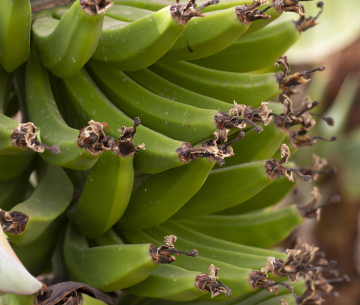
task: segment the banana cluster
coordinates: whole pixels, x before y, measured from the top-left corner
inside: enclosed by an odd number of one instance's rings
[[[280,57],[299,38],[300,33],[315,25],[317,17],[307,17],[300,0],[257,0],[247,1],[225,0],[196,1],[151,0],[75,0],[65,5],[32,13],[30,0],[3,0],[0,21],[0,222],[10,244],[2,237],[0,247],[0,260],[17,255],[7,268],[17,273],[20,261],[34,277],[49,271],[72,282],[51,283],[22,290],[0,285],[0,304],[82,304],[87,305],[144,304],[207,304],[212,301],[243,305],[298,304],[307,305],[323,301],[316,286],[319,280],[326,281],[319,271],[320,263],[308,268],[309,258],[305,248],[283,252],[268,249],[287,237],[305,218],[318,218],[321,206],[340,199],[336,196],[322,204],[317,188],[313,192],[314,200],[305,206],[293,205],[277,210],[271,209],[301,181],[315,181],[320,173],[329,173],[326,160],[315,156],[313,166],[299,167],[288,159],[301,146],[314,144],[319,137],[300,140],[315,122],[308,111],[319,104],[308,100],[296,109],[288,96],[295,93],[296,87],[306,83],[310,74],[325,67],[291,74],[286,57]],[[288,10],[301,16],[298,22],[279,22],[273,26],[267,26]],[[291,265],[298,272],[286,282],[275,282],[270,275],[287,276]],[[291,126],[301,125],[294,141]],[[11,117],[20,109],[21,123]]]

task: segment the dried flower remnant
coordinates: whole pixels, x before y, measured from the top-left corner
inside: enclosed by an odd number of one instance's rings
[[[24,231],[29,218],[27,215],[21,212],[15,212],[17,211],[10,212],[0,209],[0,222],[2,226],[2,230],[6,233],[8,233],[12,235],[21,235]]]
[[[197,5],[195,0],[189,0],[185,3],[183,4],[179,4],[179,0],[176,0],[176,4],[171,5],[170,10],[171,14],[175,21],[181,25],[186,24],[188,23],[191,18],[196,17],[203,17],[206,15],[199,11],[208,6],[218,4],[220,0],[211,0],[205,3],[199,7],[197,9]]]
[[[275,64],[277,68],[281,65],[283,66],[283,72],[279,72],[276,74],[277,80],[279,84],[279,88],[285,90],[289,87],[295,86],[308,83],[311,80],[304,77],[307,76],[317,71],[324,71],[326,67],[325,66],[321,66],[317,68],[312,69],[300,72],[296,72],[292,74],[290,74],[290,65],[288,60],[286,56],[281,56]]]
[[[289,140],[293,147],[296,148],[304,146],[310,146],[314,145],[317,141],[317,140],[321,140],[325,141],[330,142],[337,140],[336,136],[331,137],[330,139],[326,139],[325,137],[319,136],[315,136],[307,135],[308,130],[301,128],[297,129],[289,132]]]
[[[327,170],[323,170],[323,168],[327,166],[328,164],[327,160],[325,158],[321,158],[313,153],[312,157],[313,159],[313,163],[311,166],[307,166],[297,167],[297,170],[304,175],[310,175],[312,176],[312,180],[315,181],[317,180],[320,174],[324,174],[324,175],[336,173],[336,169],[337,168],[333,167]]]
[[[320,10],[318,14],[314,17],[310,17],[306,18],[305,14],[302,16],[300,18],[297,22],[294,22],[296,27],[300,33],[305,31],[310,28],[315,26],[318,24],[317,20],[320,15],[321,15],[323,11],[323,7],[324,3],[321,1],[320,0],[317,4],[317,7],[321,9]],[[302,10],[304,14],[305,12],[305,10],[303,6],[302,5]]]
[[[197,276],[195,280],[195,285],[200,291],[204,292],[206,291],[211,292],[211,298],[213,298],[224,293],[228,298],[231,294],[231,289],[222,283],[217,276],[217,275],[219,268],[215,267],[212,263],[208,270],[209,270],[209,274],[203,274],[203,273]]]
[[[288,303],[282,298],[280,298],[280,305],[288,305]]]
[[[178,239],[175,235],[164,236],[165,240],[164,239],[165,245],[161,245],[161,246],[157,248],[153,245],[150,245],[150,255],[152,256],[154,263],[159,264],[169,264],[175,261],[176,259],[173,255],[177,255],[177,256],[181,254],[188,256],[196,257],[198,253],[198,251],[194,249],[190,252],[187,252],[176,250],[174,246],[174,242]]]
[[[246,4],[239,6],[236,7],[236,11],[239,19],[244,25],[250,25],[252,21],[254,21],[262,19],[268,19],[272,17],[270,16],[265,14],[265,11],[269,10],[268,9],[267,7],[263,10],[259,10],[258,8],[263,5],[267,5],[269,1],[265,0],[253,0],[253,3],[250,5]]]
[[[280,285],[286,288],[292,293],[293,291],[293,287],[285,283],[281,282],[276,282],[268,278],[267,274],[263,272],[257,270],[253,270],[250,274],[249,276],[249,280],[250,286],[254,289],[263,289],[269,292],[270,294],[273,290],[277,296],[278,292],[278,285]]]
[[[80,5],[85,12],[89,15],[91,16],[97,14],[98,15],[103,13],[113,5],[113,3],[109,0],[80,0]]]
[[[284,175],[289,181],[294,182],[293,175],[292,177],[292,172],[294,172],[303,180],[307,182],[311,182],[312,181],[311,176],[307,175],[304,175],[297,170],[298,169],[294,169],[287,167],[285,167],[284,164],[287,164],[289,156],[290,156],[290,151],[287,145],[285,144],[280,145],[281,158],[278,162],[277,159],[271,159],[266,161],[265,165],[265,169],[268,176],[271,180],[282,177],[280,175]]]
[[[42,153],[46,150],[48,150],[55,154],[60,154],[60,149],[58,145],[54,145],[50,147],[47,145],[42,143],[36,139],[37,135],[37,128],[31,121],[26,123],[19,123],[19,125],[13,132],[11,137],[12,139],[12,144],[17,147],[23,150],[24,149],[28,148],[38,153]]]
[[[284,12],[282,11],[290,12],[294,12],[300,15],[301,16],[305,16],[303,4],[299,3],[301,1],[313,1],[311,0],[274,0],[273,3],[274,8],[280,13]]]

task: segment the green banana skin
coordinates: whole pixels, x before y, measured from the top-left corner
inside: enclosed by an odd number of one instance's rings
[[[33,151],[29,150],[16,154],[6,155],[0,155],[0,182],[15,179],[21,176],[25,170],[27,170],[33,167],[32,163],[36,155]]]
[[[191,271],[172,265],[161,265],[153,271],[151,275],[145,280],[136,285],[126,288],[125,292],[137,295],[154,298],[177,301],[190,301],[196,299],[202,295],[208,294],[205,292],[201,292],[195,285],[195,278],[202,272],[195,271]]]
[[[64,222],[65,217],[61,217],[51,223],[49,227],[34,240],[28,244],[19,246],[13,243],[11,245],[14,251],[26,268],[32,275],[37,276],[41,274],[46,268],[51,259],[53,253],[57,242],[58,235],[58,231],[60,227]]]
[[[82,235],[73,224],[69,224],[66,233],[64,245],[64,258],[67,271],[71,279],[77,281],[85,283],[102,291],[109,292],[132,286],[146,279],[157,266],[153,261],[149,251],[150,244],[128,245],[123,244],[89,248],[86,238]]]
[[[207,258],[225,262],[232,265],[242,268],[259,269],[263,268],[266,264],[269,256],[259,256],[243,252],[231,251],[203,245],[200,243],[192,242],[185,239],[183,234],[181,237],[177,235],[178,239],[176,243],[178,247],[185,251],[190,251],[195,248],[199,251],[200,255]],[[172,234],[171,230],[165,229],[161,226],[157,226],[144,230],[146,233],[160,241],[162,240],[164,236]],[[287,256],[282,253],[274,253],[273,257],[284,259],[286,260]]]
[[[193,162],[186,166],[171,169],[158,174],[151,177],[146,180],[133,191],[128,207],[124,215],[119,221],[119,225],[124,228],[141,229],[157,225],[165,221],[177,212],[202,186],[206,180],[214,164],[205,158],[201,158],[195,162]]]
[[[248,106],[256,106],[263,101],[268,99],[281,93],[279,86],[274,73],[260,74],[243,74],[231,72],[218,71],[202,67],[186,62],[173,62],[169,64],[160,61],[149,67],[149,69],[170,81],[180,86],[203,95],[212,97],[228,103],[233,103],[234,100]]]
[[[80,294],[82,295],[83,303],[81,304],[86,305],[105,305],[107,304],[98,299],[92,297],[84,293]]]
[[[100,236],[92,240],[95,244],[96,247],[99,247],[113,245],[118,245],[125,244],[122,240],[116,233],[113,229],[110,229],[104,233]]]
[[[40,17],[35,16],[32,28],[33,39],[39,53],[39,57],[44,66],[59,78],[70,77],[77,73],[85,64],[90,58],[95,51],[101,35],[103,23],[104,14],[98,14],[90,15],[80,6],[80,0],[77,0],[62,17],[60,21],[52,18],[50,10],[46,17],[44,12],[40,12]]]
[[[111,151],[105,151],[100,157],[97,162],[93,167],[90,172],[78,203],[76,205],[74,210],[68,213],[69,216],[85,236],[92,238],[99,236],[104,233],[114,225],[122,216],[129,202],[133,186],[134,179],[133,156],[125,157],[118,157]]]
[[[217,212],[216,214],[223,215],[234,215],[247,213],[260,210],[274,205],[278,203],[292,190],[297,186],[298,182],[297,180],[293,183],[289,181],[284,177],[275,180],[268,186],[256,195],[248,200],[244,202],[239,205]]]
[[[206,96],[199,94],[181,87],[158,75],[146,68],[147,69],[143,69],[135,71],[127,71],[126,74],[139,84],[148,90],[158,95],[171,100],[193,106],[198,108],[205,109],[212,109],[225,112],[229,110],[229,104],[219,100]]]
[[[31,172],[30,170],[24,172],[21,176],[15,179],[7,181],[0,182],[0,208],[7,211],[17,204],[25,200],[26,195],[29,183],[29,177]]]
[[[180,223],[189,227],[194,230],[233,242],[256,247],[268,248],[287,237],[297,226],[304,221],[296,205],[291,206],[274,211],[265,211],[254,213],[233,216],[227,215],[208,215],[190,219],[179,220]],[[216,222],[216,226],[211,225]]]
[[[190,20],[187,27],[183,33],[161,59],[167,61],[192,60],[202,58],[216,53],[226,48],[239,38],[242,34],[246,32],[250,25],[244,25],[239,19],[237,9],[233,7],[225,10],[215,11],[206,15],[205,18],[198,18]]]
[[[7,72],[11,72],[13,71],[28,59],[30,52],[30,39],[31,17],[31,6],[29,0],[3,0],[1,4],[0,17],[0,63]]]
[[[251,35],[239,38],[235,42],[225,49],[213,55],[192,61],[192,63],[212,69],[233,72],[248,72],[264,68],[276,62],[279,57],[285,53],[287,49],[291,47],[299,38],[300,34],[293,21],[285,21],[274,26],[267,27]]]
[[[147,90],[138,84],[129,77],[120,71],[114,70],[97,63],[95,64],[89,63],[90,73],[96,83],[106,96],[122,111],[130,117],[134,117],[139,116],[143,125],[174,139],[189,142],[194,145],[206,139],[211,138],[213,133],[217,128],[215,122],[216,110],[207,110],[172,101],[159,96]]]
[[[29,218],[24,231],[22,235],[8,235],[9,239],[15,244],[20,246],[29,244],[38,238],[49,227],[52,222],[65,212],[71,201],[73,193],[73,185],[62,168],[48,164],[44,164],[38,171],[39,177],[39,183],[29,199],[13,207],[10,211],[15,211],[25,213]]]
[[[125,5],[117,4],[118,5],[114,5],[106,11],[106,16],[122,21],[129,22],[129,23],[144,17],[153,13],[153,11],[143,9],[135,8],[134,7]],[[169,3],[170,6],[173,3]]]
[[[100,62],[105,65],[118,70],[136,70],[145,68],[156,62],[159,58],[165,54],[185,29],[186,25],[181,25],[173,19],[169,6],[162,9],[147,16],[137,20],[129,24],[123,22],[103,30],[99,43],[92,57],[92,59]]]
[[[29,116],[31,120],[38,128],[39,140],[50,147],[55,144],[60,146],[60,154],[54,154],[50,151],[46,150],[41,156],[46,162],[59,166],[65,167],[78,170],[86,170],[90,168],[95,164],[97,157],[91,154],[78,146],[77,142],[79,131],[68,126],[63,119],[60,114],[53,95],[47,70],[41,64],[33,46],[29,61],[27,62],[25,82],[26,90],[26,103]]]
[[[64,89],[68,97],[68,106],[72,109],[74,117],[77,117],[82,123],[87,122],[92,119],[102,122],[107,122],[110,128],[108,134],[117,138],[118,134],[117,130],[122,126],[133,126],[133,120],[128,117],[111,103],[99,89],[85,70],[83,69],[73,77],[63,80]],[[160,172],[170,168],[180,166],[185,164],[179,158],[175,150],[181,146],[182,142],[171,139],[140,125],[137,130],[134,140],[135,145],[145,143],[146,147],[145,151],[141,151],[134,157],[134,169],[140,172],[152,174]],[[86,105],[83,101],[87,101],[91,106]]]
[[[10,305],[14,304],[19,305],[33,305],[33,301],[34,297],[33,295],[19,295],[11,293],[4,293],[0,292],[0,303],[1,305],[5,305],[9,304]]]
[[[218,169],[211,171],[206,181],[200,189],[176,214],[172,216],[172,219],[176,219],[189,218],[202,215],[209,214],[237,205],[249,199],[258,193],[272,182],[265,172],[265,161],[259,161],[250,163],[242,164],[222,169]],[[223,181],[227,181],[226,185],[224,185]]]

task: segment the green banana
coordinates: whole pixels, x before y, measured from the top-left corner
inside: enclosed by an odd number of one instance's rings
[[[87,121],[93,118],[99,121],[106,121],[109,125],[109,135],[116,137],[119,126],[133,126],[133,121],[125,115],[112,104],[97,87],[85,70],[80,70],[74,77],[65,79],[63,81],[64,90],[68,97],[66,101],[74,116],[83,122]],[[137,127],[137,135],[134,140],[136,146],[141,143],[146,143],[146,150],[139,152],[134,159],[134,166],[135,170],[146,173],[155,173],[186,164],[180,160],[176,149],[182,145],[182,142],[173,140],[162,135],[143,126]],[[91,101],[91,107],[87,106],[83,101]]]
[[[30,39],[31,17],[31,6],[29,0],[3,0],[0,12],[0,63],[7,72],[11,72],[24,63],[28,59],[30,52]]]
[[[149,277],[143,281],[133,286],[126,288],[125,291],[132,294],[161,299],[179,301],[190,301],[196,299],[202,295],[204,295],[209,291],[200,291],[196,285],[196,279],[201,273],[197,271],[192,271],[171,265],[161,265],[153,271]]]
[[[33,295],[22,295],[10,293],[4,293],[0,292],[0,304],[3,305],[11,304],[22,305],[33,305],[33,301],[34,297]]]
[[[0,182],[0,208],[7,211],[20,202],[24,201],[28,188],[29,182],[29,178],[31,171],[25,171],[21,176],[12,180]]]
[[[213,132],[217,129],[215,122],[216,110],[207,110],[172,101],[159,96],[143,88],[122,72],[114,70],[97,63],[93,64],[89,65],[91,75],[98,86],[111,101],[122,111],[130,117],[140,116],[143,124],[147,127],[174,139],[186,141],[195,144],[212,137]]]
[[[154,12],[153,11],[142,9],[137,8],[130,6],[118,4],[114,4],[106,13],[106,16],[108,16],[117,20],[118,20],[131,23],[132,22],[139,19],[147,16]]]
[[[303,222],[303,217],[295,204],[275,211],[265,211],[254,213],[233,216],[227,215],[208,215],[190,219],[179,220],[180,223],[187,226],[196,231],[208,234],[214,237],[220,238],[237,243],[257,247],[268,248],[287,237],[297,226]],[[216,226],[212,225],[216,222]]]
[[[160,263],[172,263],[176,258],[170,254],[184,253],[184,252],[173,250],[173,243],[157,248],[151,244],[124,245],[124,244],[102,246],[90,248],[86,239],[73,224],[69,224],[66,232],[64,246],[64,258],[67,271],[71,279],[85,283],[95,288],[108,292],[126,288],[134,285],[146,279]],[[194,253],[186,253],[186,255],[194,256]]]
[[[85,293],[81,293],[82,299],[83,300],[82,304],[85,305],[105,305],[107,304],[102,301],[98,299],[92,297]]]
[[[39,139],[49,146],[54,147],[51,151],[47,150],[41,156],[45,161],[55,165],[78,170],[85,170],[91,168],[98,158],[82,148],[78,146],[77,141],[79,135],[79,131],[68,126],[63,119],[60,114],[53,95],[47,71],[41,64],[33,47],[29,61],[27,62],[25,83],[26,87],[26,104],[29,116],[33,122],[37,125],[40,130],[40,134]],[[60,153],[53,153],[53,151],[57,151],[56,147],[60,148]]]
[[[181,103],[204,109],[214,109],[220,111],[228,111],[229,107],[229,104],[219,100],[203,95],[194,92],[181,87],[156,74],[148,69],[142,69],[135,71],[127,71],[126,74],[127,75],[143,87],[148,90],[158,95],[171,100]]]
[[[276,25],[267,27],[251,35],[239,38],[235,42],[225,49],[213,55],[192,61],[192,63],[212,69],[233,72],[247,72],[257,70],[273,64],[281,55],[297,41],[300,36],[300,32],[296,25],[293,21],[285,21]]]
[[[231,215],[242,214],[251,212],[263,209],[274,205],[278,203],[292,190],[297,186],[298,182],[297,180],[293,183],[284,178],[280,178],[273,181],[270,185],[266,187],[256,195],[244,202],[236,206],[226,209],[217,212],[216,214],[223,215]]]
[[[33,241],[25,245],[20,246],[13,243],[11,243],[12,248],[21,261],[25,267],[32,275],[37,276],[41,274],[47,267],[51,260],[57,241],[59,234],[59,230],[60,226],[64,223],[64,217],[60,217],[54,221]]]
[[[258,193],[272,182],[265,172],[265,161],[261,161],[257,162],[247,163],[229,167],[222,169],[218,169],[211,171],[206,181],[197,193],[192,197],[187,202],[172,218],[175,219],[188,218],[213,213],[239,204],[249,199]],[[226,181],[226,185],[224,185],[223,181]]]
[[[275,73],[259,74],[243,74],[231,72],[218,71],[202,67],[186,62],[172,62],[171,64],[162,62],[159,62],[149,67],[149,69],[170,81],[180,86],[203,95],[212,97],[228,103],[233,103],[234,99],[250,106],[257,106],[260,102],[280,94],[279,84]]]
[[[187,22],[194,16],[203,16],[195,7],[192,0],[186,4],[173,4],[151,14],[130,23],[126,23],[119,21],[111,26],[103,28],[101,37],[98,45],[91,59],[118,70],[136,70],[146,68],[155,62],[168,51],[185,29]]]
[[[21,176],[25,170],[29,170],[33,167],[32,163],[34,158],[37,155],[31,150],[27,150],[18,154],[4,155],[0,155],[0,182],[15,179]]]
[[[39,181],[37,186],[29,199],[13,207],[10,211],[25,213],[29,218],[24,231],[21,235],[9,235],[9,239],[15,244],[19,246],[29,244],[38,238],[50,225],[57,218],[64,212],[70,203],[73,193],[73,186],[63,169],[45,163],[38,171],[38,177]]]
[[[206,180],[214,164],[205,158],[203,158],[186,166],[171,169],[150,177],[137,187],[132,193],[128,207],[124,215],[119,221],[119,226],[125,228],[139,229],[146,228],[159,224],[165,221],[173,215],[199,190]]]
[[[248,18],[248,13],[253,17],[253,11],[256,10],[260,12],[258,8],[263,2],[257,2],[259,3],[256,7],[248,6],[239,6],[206,14],[206,17],[201,19],[194,19],[190,20],[188,25],[183,33],[161,59],[167,61],[192,60],[202,58],[216,53],[226,48],[239,38],[243,33],[247,31],[251,23]],[[258,13],[254,19],[261,18],[266,18],[269,17],[265,14]]]
[[[93,238],[102,234],[115,224],[122,216],[128,204],[133,186],[134,177],[133,160],[133,154],[129,156],[121,157],[116,156],[113,152],[105,151],[93,167],[90,172],[78,203],[74,207],[68,215],[78,227],[85,236]]]
[[[34,17],[34,21],[32,27],[32,33],[34,42],[38,51],[39,57],[44,66],[48,69],[55,75],[62,78],[66,77],[70,77],[80,70],[90,58],[95,51],[100,38],[103,24],[104,11],[112,3],[107,0],[99,2],[93,1],[83,1],[77,0],[62,17],[60,21],[53,18],[50,11],[41,11]]]

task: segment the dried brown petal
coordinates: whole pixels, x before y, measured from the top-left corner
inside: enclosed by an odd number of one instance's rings
[[[310,28],[313,27],[319,23],[316,21],[323,11],[323,2],[321,1],[317,3],[317,7],[321,8],[320,9],[319,13],[314,17],[311,17],[305,18],[305,15],[300,17],[299,21],[294,23],[296,27],[300,33],[305,31]],[[303,13],[305,13],[304,7],[302,7]]]
[[[246,4],[239,6],[236,7],[236,12],[239,20],[245,25],[250,25],[252,21],[260,20],[261,19],[268,19],[272,17],[263,13],[267,10],[261,11],[258,8],[263,5],[267,5],[269,1],[265,0],[253,0],[253,3],[250,5]]]
[[[204,15],[200,10],[206,7],[211,5],[215,5],[219,3],[219,0],[211,0],[205,3],[198,8],[197,9],[196,1],[194,0],[188,0],[187,2],[183,4],[179,4],[179,0],[177,0],[175,4],[171,5],[170,10],[171,14],[175,21],[181,25],[187,24],[191,18],[196,17],[205,17],[205,13]]]
[[[290,12],[294,12],[300,15],[301,16],[305,16],[304,9],[303,11],[303,6],[298,2],[303,1],[310,1],[308,0],[274,0],[273,5],[276,10],[280,13],[285,12],[283,11]]]
[[[169,264],[175,261],[177,259],[172,255],[178,255],[182,254],[188,256],[196,257],[199,251],[195,250],[190,251],[192,252],[187,252],[176,250],[174,246],[174,242],[176,241],[177,237],[174,235],[164,236],[165,240],[164,239],[165,245],[161,245],[161,246],[157,248],[153,245],[151,243],[149,250],[151,256],[152,256],[154,263],[159,264]]]
[[[257,270],[253,270],[249,275],[249,280],[250,286],[254,289],[262,289],[266,290],[270,293],[274,290],[276,295],[278,292],[278,285],[280,285],[286,288],[292,293],[293,291],[293,287],[285,283],[281,282],[275,282],[272,280],[268,278],[266,274],[262,272]]]
[[[80,0],[80,4],[84,11],[88,14],[92,16],[93,15],[99,15],[103,13],[113,5],[113,3],[109,0]]]
[[[3,211],[5,210],[0,209],[0,222],[2,226],[2,230],[6,233],[8,233],[12,235],[21,235],[24,231],[29,218],[25,213],[13,211],[14,212]]]

